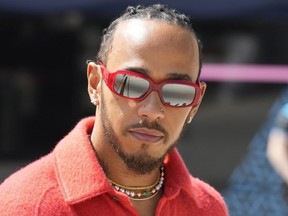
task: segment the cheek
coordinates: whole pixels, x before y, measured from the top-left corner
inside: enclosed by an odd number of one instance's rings
[[[105,101],[108,117],[111,122],[114,126],[114,128],[122,128],[127,124],[128,124],[133,115],[133,106],[136,106],[128,100],[124,98],[117,96],[110,92],[106,92],[108,93],[105,96]]]
[[[102,96],[101,98],[105,104],[107,111],[110,114],[108,115],[112,115],[116,113],[120,114],[120,113],[122,109],[122,105],[120,104],[123,104],[122,99],[124,99],[114,94],[109,90],[107,86],[104,85],[103,89],[102,90]]]
[[[179,138],[179,136],[181,133],[185,124],[187,116],[188,116],[188,112],[178,113],[176,111],[177,115],[173,114],[175,115],[170,114],[171,117],[169,118],[169,114],[167,113],[166,117],[170,119],[167,121],[166,128],[167,126],[167,130],[169,130],[171,140],[173,139],[174,141]]]
[[[110,109],[111,115],[115,116],[113,117],[120,120],[121,119],[126,119],[126,120],[130,119],[130,116],[133,115],[134,111],[133,105],[131,105],[130,101],[124,98],[119,97],[115,96],[113,96],[109,102]]]

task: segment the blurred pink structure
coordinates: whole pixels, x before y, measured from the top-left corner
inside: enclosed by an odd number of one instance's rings
[[[256,65],[250,64],[252,65],[244,64],[204,64],[202,69],[201,80],[206,81],[239,82],[252,82],[275,83],[288,83],[288,65]]]

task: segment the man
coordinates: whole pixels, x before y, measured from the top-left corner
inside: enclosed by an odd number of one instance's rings
[[[126,12],[112,23],[104,33],[97,61],[88,63],[87,71],[88,83],[88,92],[92,102],[97,107],[95,117],[84,119],[62,140],[58,143],[53,152],[26,167],[6,180],[0,187],[0,215],[151,215],[227,215],[227,208],[220,194],[205,183],[191,176],[175,148],[176,143],[185,125],[191,122],[196,113],[205,92],[206,84],[199,81],[201,66],[201,46],[188,18],[184,15],[160,5],[154,5],[147,7],[128,7]]]

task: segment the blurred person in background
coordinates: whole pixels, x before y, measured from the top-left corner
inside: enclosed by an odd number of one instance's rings
[[[175,146],[186,125],[190,123],[197,112],[206,89],[206,84],[199,80],[202,59],[200,43],[192,27],[190,19],[185,15],[160,4],[147,7],[130,7],[105,30],[96,61],[89,61],[87,67],[88,91],[91,101],[96,107],[96,116],[82,119],[71,132],[58,143],[52,152],[17,172],[4,181],[0,186],[0,211],[2,216],[13,215],[113,215],[179,215],[224,216],[228,215],[226,205],[220,194],[213,188],[190,174]]]
[[[227,203],[230,214],[234,216],[255,216],[253,215],[269,216],[273,215],[282,216],[288,215],[288,192],[287,188],[288,178],[288,150],[287,146],[288,136],[287,132],[288,120],[288,88],[286,87],[273,105],[270,111],[267,119],[265,123],[255,135],[249,145],[249,148],[247,153],[239,165],[235,169],[230,177],[227,188],[223,191],[223,195]]]
[[[287,192],[288,178],[288,103],[285,103],[281,108],[278,113],[275,120],[275,124],[271,130],[268,137],[267,148],[267,157],[270,163],[275,170],[282,179]],[[287,199],[287,203],[288,205],[288,201]]]

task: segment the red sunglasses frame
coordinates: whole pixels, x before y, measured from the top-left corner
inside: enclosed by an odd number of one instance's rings
[[[195,82],[184,80],[165,80],[159,83],[155,83],[153,80],[146,76],[138,73],[136,72],[124,70],[119,70],[112,73],[109,71],[107,69],[104,65],[100,63],[101,70],[103,78],[106,84],[111,91],[115,94],[124,98],[141,101],[145,99],[152,91],[157,91],[157,92],[162,103],[167,106],[177,108],[181,108],[193,106],[197,105],[198,102],[200,98],[201,89],[200,88],[200,81],[198,80]],[[149,82],[149,87],[145,94],[142,96],[138,98],[132,98],[122,95],[115,91],[113,87],[114,86],[115,76],[119,74],[124,74],[131,75],[135,77],[143,78]],[[162,87],[166,84],[172,84],[170,83],[177,84],[181,84],[194,87],[195,89],[195,95],[193,100],[190,104],[183,106],[174,106],[169,104],[164,101],[162,93]]]

